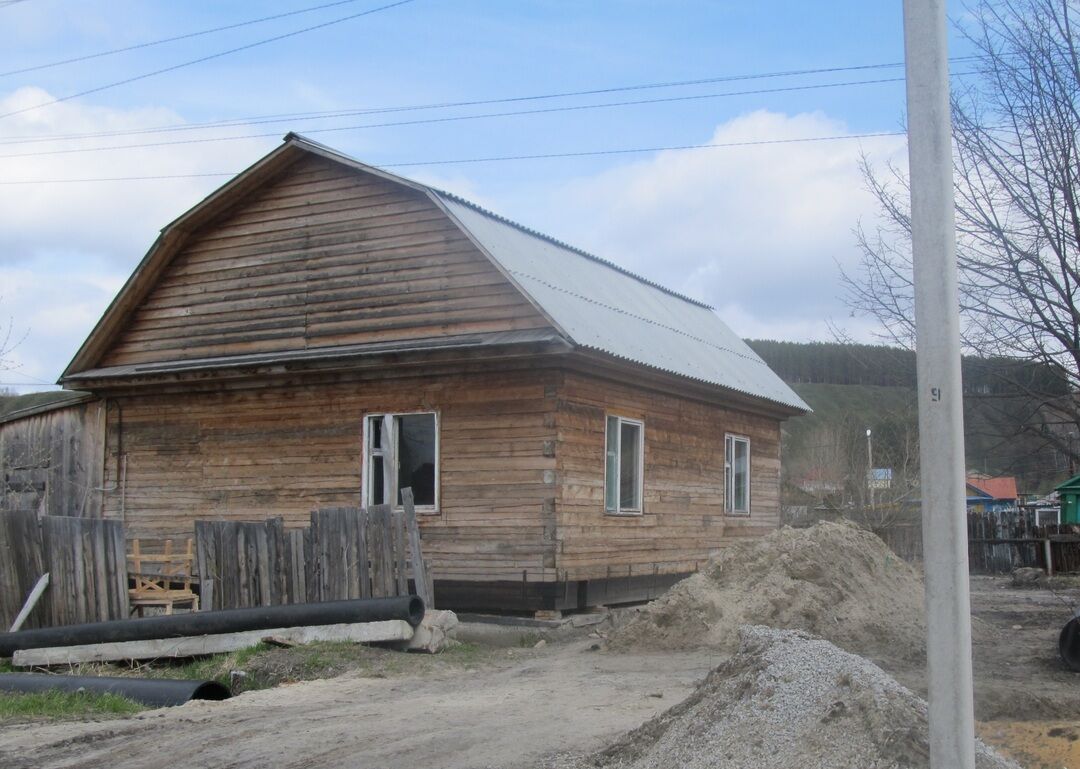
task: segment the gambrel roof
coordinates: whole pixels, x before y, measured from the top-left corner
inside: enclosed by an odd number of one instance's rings
[[[162,234],[97,325],[61,378],[65,382],[162,370],[163,366],[100,367],[102,355],[122,330],[125,320],[150,290],[186,237],[226,207],[236,204],[304,155],[312,154],[422,193],[434,202],[550,324],[554,335],[570,347],[589,350],[779,405],[796,413],[810,409],[708,306],[635,275],[611,263],[498,216],[457,196],[364,164],[296,134],[289,134],[279,147],[162,230]],[[210,368],[223,362],[222,358],[180,361],[163,369]],[[460,341],[463,345],[484,343],[480,338]],[[321,350],[320,356],[335,354],[335,350]],[[524,336],[540,338],[534,330]],[[295,359],[300,353],[282,354]],[[348,354],[364,354],[358,348]]]

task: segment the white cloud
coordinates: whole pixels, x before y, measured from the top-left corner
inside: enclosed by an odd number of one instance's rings
[[[549,222],[557,222],[557,235],[669,287],[713,304],[736,331],[747,336],[770,336],[789,339],[829,338],[828,321],[847,327],[849,319],[841,302],[836,263],[852,266],[857,255],[852,230],[860,219],[869,223],[877,215],[873,201],[865,190],[858,168],[859,153],[866,150],[874,159],[903,161],[903,137],[881,137],[861,141],[819,141],[687,151],[671,151],[576,181],[556,191],[544,212]],[[818,113],[791,116],[758,110],[718,126],[708,144],[843,135],[850,132],[844,124]],[[868,327],[862,322],[849,331],[860,338],[867,336]]]
[[[0,180],[10,183],[0,185],[0,263],[24,262],[42,251],[89,252],[105,256],[119,265],[132,265],[148,249],[158,230],[229,177],[205,177],[135,181],[34,184],[9,184],[25,180],[91,179],[142,176],[177,176],[237,171],[267,150],[269,142],[244,139],[214,143],[58,154],[39,154],[62,150],[168,141],[195,137],[199,134],[155,134],[79,140],[44,140],[27,143],[10,143],[16,139],[41,139],[59,134],[135,130],[185,122],[178,114],[163,108],[111,109],[70,102],[44,107],[0,120]],[[0,99],[0,115],[50,101],[53,95],[39,88],[23,87]]]
[[[0,372],[0,381],[33,383],[53,382],[95,324],[105,307],[152,243],[160,229],[229,178],[197,177],[159,180],[37,184],[0,184],[0,334],[11,322],[15,337],[27,335],[11,356],[20,366],[15,370]],[[60,134],[134,130],[184,122],[181,116],[164,108],[113,109],[67,102],[0,119],[0,156],[0,167],[0,181],[194,175],[217,172],[236,172],[266,152],[271,142],[245,139],[218,143],[188,144],[144,149],[43,155],[30,153],[107,145],[167,141],[176,135],[163,134],[65,141],[44,138]],[[51,100],[52,95],[40,88],[26,87],[0,97],[0,115]],[[45,139],[29,143],[9,143],[15,139]]]

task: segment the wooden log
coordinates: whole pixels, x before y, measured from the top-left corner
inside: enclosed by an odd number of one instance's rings
[[[315,626],[267,629],[209,635],[164,639],[80,645],[21,650],[15,652],[12,662],[15,667],[45,666],[110,661],[189,657],[223,653],[251,647],[271,637],[297,645],[320,641],[367,643],[411,640],[414,629],[404,620],[389,620],[379,622],[338,624]]]

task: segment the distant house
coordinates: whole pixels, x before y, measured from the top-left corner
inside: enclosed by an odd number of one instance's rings
[[[980,474],[968,475],[966,480],[967,496],[967,512],[1013,513],[1019,510],[1019,497],[1015,478],[1010,476],[1004,477],[992,477]]]
[[[302,525],[314,506],[400,503],[400,489],[414,488],[427,556],[432,561],[437,601],[447,607],[554,610],[650,596],[698,567],[734,538],[761,536],[777,527],[780,513],[780,424],[809,409],[709,307],[429,186],[369,166],[291,133],[282,145],[166,227],[63,374],[63,386],[88,391],[107,403],[101,506],[106,516],[124,518],[129,537],[189,536],[195,519],[253,519],[281,515],[287,525]]]

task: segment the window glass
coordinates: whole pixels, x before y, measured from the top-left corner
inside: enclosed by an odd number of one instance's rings
[[[370,504],[382,504],[386,502],[384,486],[384,461],[382,456],[377,456],[372,458],[370,476],[371,486]]]
[[[749,447],[749,440],[742,438],[727,436],[725,443],[726,460],[725,465],[725,487],[726,507],[728,512],[739,513],[749,513],[750,466]]]
[[[642,501],[642,451],[643,429],[642,423],[609,415],[606,420],[605,451],[605,510],[611,513],[626,512],[641,513]]]
[[[400,490],[408,487],[412,488],[416,505],[435,505],[435,467],[436,457],[435,414],[414,414],[397,417],[395,421],[397,435],[398,453],[397,504],[401,504]]]
[[[619,447],[619,419],[615,417],[607,417],[605,485],[605,509],[610,512],[617,512],[618,508]]]
[[[435,413],[394,415],[370,414],[366,417],[366,453],[364,503],[368,505],[391,503],[401,505],[401,489],[412,487],[416,506],[433,513],[438,503],[437,485],[438,441]]]
[[[640,510],[640,480],[639,476],[640,464],[640,425],[624,422],[621,424],[620,447],[620,509]]]

